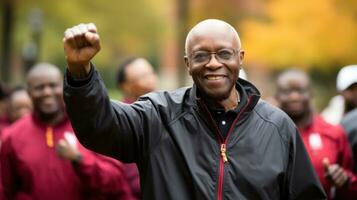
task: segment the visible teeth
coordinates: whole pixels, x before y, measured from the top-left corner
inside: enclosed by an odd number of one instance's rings
[[[222,76],[207,76],[207,79],[210,80],[217,80],[222,78]]]

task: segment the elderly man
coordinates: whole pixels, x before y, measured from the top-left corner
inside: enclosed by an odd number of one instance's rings
[[[238,78],[244,55],[238,34],[232,26],[223,21],[211,19],[201,22],[192,28],[186,39],[186,50],[185,63],[194,83],[193,87],[183,88],[169,92],[156,92],[143,96],[132,105],[110,102],[104,84],[91,61],[100,49],[99,35],[94,24],[82,24],[65,30],[64,45],[68,68],[65,78],[65,100],[69,115],[77,135],[82,144],[91,149],[126,162],[136,162],[140,171],[143,199],[167,200],[190,199],[325,199],[325,195],[312,167],[302,141],[292,121],[281,111],[260,100],[259,91],[250,83]]]
[[[65,200],[114,199],[123,200],[132,198],[126,181],[124,178],[121,163],[113,159],[89,151],[77,143],[70,123],[65,112],[63,100],[63,82],[61,73],[57,67],[46,63],[35,65],[29,72],[27,78],[27,89],[33,103],[33,113],[22,118],[4,130],[4,140],[0,154],[2,183],[5,199],[10,199]]]

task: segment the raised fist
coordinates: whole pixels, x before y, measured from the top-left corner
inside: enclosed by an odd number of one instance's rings
[[[63,43],[64,41],[64,50],[68,67],[69,72],[73,77],[78,78],[86,77],[90,71],[90,61],[97,53],[100,49],[100,40],[97,31],[96,26],[92,23],[87,24],[80,24],[71,28],[67,29],[64,34]]]

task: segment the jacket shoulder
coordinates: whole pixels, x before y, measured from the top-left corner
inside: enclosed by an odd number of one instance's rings
[[[175,90],[169,91],[164,91],[152,92],[145,95],[139,98],[138,103],[148,101],[150,101],[156,111],[159,112],[162,117],[166,116],[168,121],[171,121],[182,115],[184,113],[188,111],[190,106],[192,106],[192,103],[190,99],[190,92],[192,88],[190,87],[183,87],[185,88],[180,88]]]
[[[259,100],[254,110],[255,113],[262,119],[268,123],[270,123],[274,125],[277,129],[278,130],[280,135],[286,139],[286,137],[291,137],[288,135],[290,135],[296,132],[296,126],[287,114],[277,107],[272,105],[267,102],[263,100]]]
[[[11,135],[16,134],[20,134],[26,130],[27,130],[32,127],[31,119],[31,115],[26,115],[9,126],[5,128],[2,132],[5,134],[10,134],[11,132]]]
[[[189,92],[191,88],[189,87],[185,87],[174,90],[168,91],[163,91],[151,92],[147,94],[140,97],[139,100],[139,101],[148,100],[152,101],[155,105],[166,104],[182,104],[184,101],[185,95]]]

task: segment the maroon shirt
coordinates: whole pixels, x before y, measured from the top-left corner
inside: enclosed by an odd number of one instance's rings
[[[312,123],[304,129],[299,129],[305,145],[311,160],[317,174],[328,196],[328,199],[332,199],[331,195],[333,192],[331,185],[325,177],[323,162],[323,158],[328,158],[331,164],[337,163],[345,169],[349,175],[351,179],[351,184],[349,190],[338,190],[339,195],[345,195],[346,197],[340,199],[347,200],[347,195],[349,199],[357,199],[355,195],[353,190],[357,190],[356,183],[356,178],[351,171],[352,169],[352,155],[349,143],[342,127],[333,125],[326,122],[319,116],[314,116]]]
[[[123,175],[122,164],[113,159],[96,154],[86,149],[78,143],[77,144],[83,156],[80,164],[74,164],[68,160],[62,159],[56,154],[54,146],[60,139],[64,138],[65,133],[73,134],[72,128],[68,119],[67,119],[55,126],[50,127],[40,122],[31,115],[27,115],[8,128],[4,130],[5,138],[0,152],[2,181],[5,196],[9,199],[65,200],[104,199],[132,199],[129,187]],[[47,130],[51,130],[53,136],[49,137]]]
[[[0,137],[1,135],[1,131],[5,128],[9,126],[10,126],[11,123],[7,115],[2,115],[4,116],[0,116]]]

